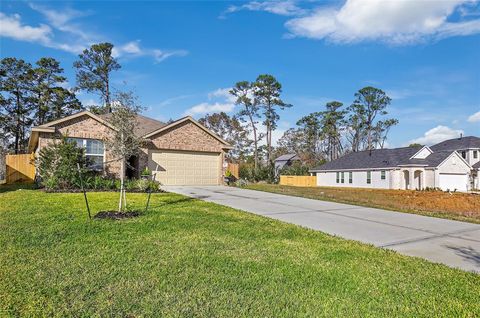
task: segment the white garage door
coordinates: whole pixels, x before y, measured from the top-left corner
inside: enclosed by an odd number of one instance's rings
[[[149,155],[149,167],[153,172],[157,169],[156,174],[156,180],[165,185],[215,185],[219,184],[220,163],[220,153],[209,153],[178,151],[151,151]]]
[[[454,191],[455,189],[458,191],[465,191],[469,190],[467,188],[469,180],[467,174],[450,174],[440,173],[439,178],[439,186],[442,190],[446,191],[447,190]]]

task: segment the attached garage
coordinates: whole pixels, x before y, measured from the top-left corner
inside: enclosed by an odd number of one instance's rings
[[[447,190],[454,191],[456,188],[456,191],[466,191],[468,190],[469,178],[468,174],[441,173],[439,175],[439,186],[442,190],[446,191]]]
[[[156,180],[165,185],[216,185],[220,184],[221,158],[221,153],[197,152],[190,151],[156,150],[150,150],[149,157],[149,167],[156,175]]]

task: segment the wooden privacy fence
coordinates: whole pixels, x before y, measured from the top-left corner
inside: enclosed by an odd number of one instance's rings
[[[228,169],[236,179],[239,179],[239,164],[229,163],[228,163],[227,167],[227,171]]]
[[[22,154],[18,155],[6,155],[6,183],[11,184],[17,182],[33,182],[35,177],[34,154]]]
[[[280,178],[280,185],[296,186],[305,187],[314,187],[317,185],[316,176],[299,176],[281,175]]]

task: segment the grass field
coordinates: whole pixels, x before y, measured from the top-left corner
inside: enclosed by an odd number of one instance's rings
[[[287,186],[272,184],[254,184],[246,186],[249,189],[277,193],[321,200],[331,201],[378,208],[450,219],[474,223],[480,223],[480,195],[461,193],[449,193],[438,191],[416,191],[394,190],[351,188],[321,187],[301,187]]]
[[[152,210],[138,218],[119,221],[101,220],[87,221],[82,194],[64,194],[0,187],[0,317],[7,317],[89,317],[93,316],[132,317],[161,316],[184,317],[316,317],[320,316],[337,317],[429,317],[433,316],[456,317],[478,317],[480,313],[480,276],[346,240],[221,206],[167,193],[152,195]],[[115,208],[117,193],[89,193],[90,203],[93,211]],[[127,199],[132,206],[140,208],[145,202],[145,194],[130,194]]]

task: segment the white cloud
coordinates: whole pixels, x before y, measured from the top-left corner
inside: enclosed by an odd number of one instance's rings
[[[480,33],[480,20],[449,22],[448,18],[459,8],[463,8],[465,4],[470,4],[471,0],[418,1],[406,0],[387,1],[382,0],[347,0],[341,8],[328,7],[319,8],[306,16],[292,19],[286,22],[286,27],[290,32],[290,36],[298,36],[316,39],[325,39],[337,43],[353,43],[363,41],[371,41],[378,40],[397,45],[408,44],[431,39],[439,39],[451,36],[467,35]]]
[[[154,49],[152,54],[157,62],[161,62],[170,57],[176,56],[178,57],[182,57],[188,55],[188,51],[186,50],[166,50]]]
[[[172,104],[175,102],[191,97],[193,95],[180,95],[178,96],[172,97],[164,100],[159,103],[158,106],[159,107],[164,107]]]
[[[81,100],[82,105],[86,107],[90,106],[99,105],[99,102],[94,100],[95,99],[87,99],[85,100]]]
[[[210,113],[223,112],[230,112],[234,109],[234,105],[229,103],[217,103],[219,102],[212,103],[208,103],[204,102],[194,106],[188,109],[185,113],[185,115],[189,115],[193,116],[198,115]]]
[[[139,41],[131,41],[133,42],[128,42],[128,43],[120,47],[123,52],[130,54],[140,54],[141,52],[139,45]]]
[[[95,43],[112,41],[101,35],[86,31],[86,27],[82,24],[73,22],[75,19],[82,18],[92,13],[84,12],[69,8],[65,8],[61,10],[56,10],[42,6],[37,4],[31,3],[30,8],[42,14],[45,19],[49,24],[41,24],[37,27],[22,24],[20,15],[16,14],[8,16],[0,12],[0,36],[5,37],[9,37],[21,41],[34,42],[50,48],[57,49],[76,54],[80,53],[86,48]],[[124,44],[115,46],[113,52],[114,57],[122,57],[131,58],[148,56],[153,58],[155,62],[159,63],[170,57],[177,56],[185,56],[189,52],[185,50],[163,50],[156,48],[144,48],[140,46],[140,40],[130,41]],[[65,39],[61,43],[59,38]]]
[[[245,10],[252,11],[263,11],[275,14],[286,16],[292,16],[302,14],[306,11],[296,5],[296,1],[287,0],[285,1],[254,1],[241,5],[233,5],[228,8],[224,13],[222,17],[226,14]]]
[[[414,143],[418,143],[424,145],[430,145],[438,143],[442,141],[459,137],[461,134],[465,134],[463,130],[457,130],[450,128],[446,126],[439,125],[439,126],[433,128],[425,132],[424,136],[414,139],[409,141],[409,144]]]
[[[184,56],[188,54],[188,51],[184,50],[168,50],[152,49],[144,48],[140,46],[140,39],[135,41],[131,41],[119,46],[114,47],[112,54],[115,57],[123,57],[128,58],[148,56],[153,57],[157,63],[161,62],[170,57],[177,56]]]
[[[209,113],[224,112],[230,112],[234,110],[235,106],[235,99],[229,92],[230,88],[221,88],[213,91],[207,94],[208,102],[203,102],[192,107],[186,110],[183,114],[192,116],[201,115]]]
[[[57,11],[34,3],[30,3],[30,8],[42,14],[53,27],[61,31],[73,34],[79,36],[84,40],[88,41],[95,37],[93,34],[86,33],[84,29],[81,25],[73,24],[72,20],[89,15],[89,13],[75,10],[70,8],[66,8],[60,11]]]
[[[17,40],[30,42],[49,43],[52,31],[50,27],[44,24],[40,24],[38,27],[34,27],[22,24],[20,15],[16,14],[9,16],[1,12],[0,13],[0,36],[4,37],[8,37]]]
[[[472,123],[479,122],[480,122],[480,111],[477,112],[468,117],[467,121]]]
[[[226,100],[230,103],[235,103],[236,99],[230,92],[231,88],[221,88],[209,93],[208,96],[209,99],[220,98],[222,98]]]

